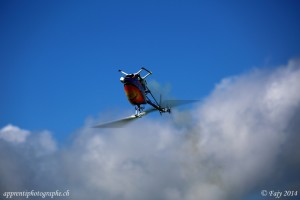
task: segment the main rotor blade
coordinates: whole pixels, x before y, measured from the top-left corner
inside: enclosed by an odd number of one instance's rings
[[[170,108],[179,106],[187,104],[194,103],[198,102],[200,100],[165,100],[162,102],[162,106],[164,107],[168,107]]]
[[[94,126],[94,128],[118,128],[122,127],[127,124],[133,121],[133,120],[138,118],[137,116],[134,115],[118,120],[105,123]]]
[[[101,124],[94,126],[94,128],[120,128],[128,124],[134,120],[137,119],[141,118],[141,117],[154,111],[156,111],[157,110],[153,108],[149,108],[151,109],[148,109],[143,112],[142,112],[138,115],[132,115],[128,117],[120,119],[120,120],[113,121]]]

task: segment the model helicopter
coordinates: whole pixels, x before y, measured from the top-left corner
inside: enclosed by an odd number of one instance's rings
[[[121,70],[118,71],[126,76],[120,78],[121,83],[124,85],[124,90],[129,102],[135,106],[135,114],[125,118],[118,120],[94,126],[94,128],[108,128],[121,127],[131,121],[142,117],[145,115],[154,111],[159,111],[160,114],[165,113],[171,113],[171,107],[177,106],[189,103],[194,102],[194,100],[166,100],[162,102],[161,97],[159,103],[156,99],[147,85],[146,78],[153,73],[147,69],[143,67],[137,72],[132,74],[129,74]],[[150,105],[152,107],[144,111],[146,104]],[[146,75],[142,76],[141,75],[142,70],[146,72]]]

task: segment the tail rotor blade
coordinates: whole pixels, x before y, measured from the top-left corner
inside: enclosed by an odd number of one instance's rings
[[[159,106],[161,106],[162,102],[162,95],[160,93],[160,97]]]

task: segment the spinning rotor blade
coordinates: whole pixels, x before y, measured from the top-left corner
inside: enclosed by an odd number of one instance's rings
[[[143,116],[156,110],[157,109],[152,108],[150,109],[148,109],[143,112],[142,112],[138,115],[132,115],[128,117],[118,120],[101,124],[95,126],[92,128],[120,128],[128,124],[134,120],[137,119],[141,118]]]
[[[162,102],[162,106],[165,107],[166,107],[170,108],[179,106],[187,104],[194,103],[198,102],[200,100],[165,100]]]
[[[101,124],[95,126],[92,128],[119,128],[133,121],[133,120],[138,118],[137,116],[133,115],[119,120],[114,121]]]

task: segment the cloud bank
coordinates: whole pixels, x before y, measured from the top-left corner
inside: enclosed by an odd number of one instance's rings
[[[261,198],[260,190],[297,190],[300,186],[300,145],[300,61],[292,60],[286,65],[270,69],[256,69],[246,74],[223,79],[209,96],[192,111],[173,111],[173,119],[164,121],[146,118],[121,129],[96,129],[90,128],[97,120],[93,119],[87,120],[86,125],[73,134],[72,143],[59,149],[50,131],[45,131],[34,133],[9,124],[0,130],[0,192],[11,191],[38,190],[43,191],[70,190],[71,199],[138,200],[169,200],[232,199]]]

